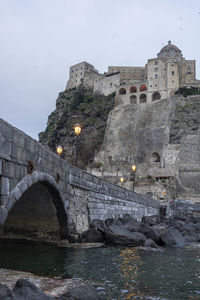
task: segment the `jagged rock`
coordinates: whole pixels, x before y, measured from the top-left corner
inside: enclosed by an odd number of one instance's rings
[[[91,286],[83,286],[79,287],[73,288],[57,299],[60,300],[99,300],[99,298],[95,289]]]
[[[160,221],[160,216],[156,215],[154,216],[143,216],[142,218],[142,222],[145,224],[152,225],[150,226],[160,223],[161,219]]]
[[[14,300],[12,291],[4,284],[1,284],[0,282],[0,300]]]
[[[176,229],[170,228],[168,228],[165,232],[160,235],[160,239],[162,243],[167,246],[184,246],[186,244],[184,238],[180,232]]]
[[[136,246],[140,246],[143,245],[146,238],[142,233],[136,232],[131,232],[129,231],[125,228],[121,226],[113,225],[111,225],[107,230],[105,233],[105,240],[107,244],[118,245]]]
[[[148,239],[152,239],[153,241],[157,243],[159,240],[159,233],[151,227],[147,225],[141,229],[141,231]]]
[[[119,222],[127,229],[131,232],[139,232],[141,228],[141,225],[130,215],[127,214],[123,216],[124,217],[118,219],[118,223]]]
[[[22,278],[18,280],[17,281],[13,290],[13,300],[53,300],[53,297],[48,296],[44,293],[36,286],[32,283],[25,279]]]
[[[97,229],[96,229],[92,227],[86,232],[86,237],[85,239],[87,243],[102,243],[104,240],[103,234]]]
[[[147,239],[144,243],[144,247],[156,248],[157,250],[158,246],[153,240],[149,238],[150,239]]]

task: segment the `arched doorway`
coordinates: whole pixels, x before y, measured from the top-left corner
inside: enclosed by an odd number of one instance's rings
[[[126,94],[126,89],[125,88],[121,88],[119,91],[119,94],[122,95]]]
[[[151,155],[151,162],[154,163],[160,163],[160,156],[157,152],[153,152]]]
[[[131,95],[133,96],[130,96],[130,103],[133,104],[137,104],[137,97],[135,95]]]
[[[161,99],[161,96],[159,92],[154,92],[152,96],[152,101],[155,101]]]
[[[17,235],[24,238],[30,237],[34,239],[45,240],[57,240],[67,238],[67,218],[64,206],[59,193],[53,185],[46,181],[39,181],[29,187],[14,204],[9,211],[8,216],[2,228],[3,230],[3,235]]]
[[[146,94],[141,94],[140,97],[140,103],[146,103],[147,99],[147,98]]]

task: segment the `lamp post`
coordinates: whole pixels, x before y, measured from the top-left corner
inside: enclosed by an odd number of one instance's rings
[[[136,165],[132,165],[133,177],[132,176],[133,184],[133,190],[134,192],[135,179]]]
[[[63,150],[62,146],[58,145],[56,148],[57,154],[60,156],[62,154]]]
[[[78,138],[81,132],[82,128],[78,123],[75,125],[74,124],[74,129],[76,136],[76,141],[75,156],[75,165],[77,168],[77,162],[78,148],[78,140],[79,142]]]
[[[120,179],[121,185],[121,187],[124,181],[124,178],[123,175]]]

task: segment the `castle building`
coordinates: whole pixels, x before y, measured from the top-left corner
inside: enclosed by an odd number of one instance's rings
[[[169,41],[168,44],[161,49],[156,58],[149,59],[147,63],[144,67],[124,66],[108,66],[108,72],[101,74],[94,68],[94,66],[86,62],[82,62],[71,67],[66,89],[71,89],[82,85],[87,89],[91,91],[108,95],[114,92],[116,93],[116,104],[120,105],[127,104],[139,104],[150,103],[157,100],[169,98],[174,95],[175,91],[182,87],[200,86],[200,81],[196,79],[196,60],[186,60],[183,56],[181,50]]]

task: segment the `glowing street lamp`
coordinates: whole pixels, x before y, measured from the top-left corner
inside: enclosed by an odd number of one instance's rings
[[[80,132],[81,134],[82,127],[77,123],[78,124],[74,125],[74,129],[76,136],[79,136]]]
[[[75,156],[75,165],[77,168],[77,162],[78,148],[78,142],[79,142],[78,138],[82,130],[82,127],[77,123],[78,124],[74,125],[74,131],[76,135],[76,141]]]
[[[62,154],[63,150],[62,146],[58,145],[56,148],[57,154],[60,156]]]
[[[121,177],[120,179],[121,185],[121,187],[124,181],[124,177]]]
[[[132,176],[133,184],[133,190],[134,192],[135,179],[136,165],[132,165],[133,177]]]

